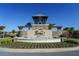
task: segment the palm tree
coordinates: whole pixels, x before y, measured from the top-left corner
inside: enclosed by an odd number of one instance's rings
[[[49,24],[48,28],[51,29],[53,28],[55,24]]]
[[[0,31],[3,32],[3,39],[5,34],[3,31],[5,28],[5,26],[0,26]]]
[[[0,26],[0,31],[3,31],[5,27],[6,26]]]
[[[69,30],[69,27],[66,27],[62,30],[67,31]]]
[[[21,31],[24,27],[25,26],[18,26],[18,29]]]
[[[10,35],[12,38],[16,36],[16,31],[14,30],[12,30]]]
[[[14,30],[12,30],[12,33],[16,33],[16,31]]]
[[[25,26],[26,27],[28,27],[29,31],[30,29],[32,26],[32,25],[29,21]]]

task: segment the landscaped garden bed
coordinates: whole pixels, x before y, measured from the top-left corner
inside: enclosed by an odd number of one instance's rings
[[[0,39],[0,47],[6,47],[11,48],[15,48],[28,49],[32,49],[45,48],[63,48],[74,47],[79,45],[79,41],[71,40],[65,40],[64,42],[52,43],[53,42],[49,43],[37,43],[23,42],[13,42],[12,38],[3,38],[5,39]]]
[[[28,49],[33,48],[31,49],[36,48],[62,48],[73,47],[77,46],[77,44],[73,44],[64,42],[56,43],[31,43],[19,42],[15,42],[13,43],[5,45],[3,44],[2,43],[1,47],[5,47],[14,48],[27,48],[25,49],[30,48]]]
[[[16,42],[12,43],[13,44],[9,47],[12,48],[24,48],[28,49],[26,48],[30,49],[31,47],[31,49],[36,48],[62,48],[73,47],[77,46],[77,44],[73,44],[65,42],[55,43],[31,43],[19,42]]]

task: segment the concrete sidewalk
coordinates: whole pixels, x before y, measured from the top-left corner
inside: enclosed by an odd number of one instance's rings
[[[66,48],[56,48],[44,49],[19,49],[7,48],[1,48],[0,46],[0,51],[11,52],[19,52],[28,53],[37,52],[41,53],[42,52],[46,53],[49,52],[61,52],[70,51],[74,51],[79,50],[79,45],[78,47]]]

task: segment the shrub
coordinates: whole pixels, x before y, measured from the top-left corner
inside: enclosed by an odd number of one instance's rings
[[[10,37],[6,38],[1,38],[0,41],[0,45],[2,46],[6,46],[11,44],[12,42],[12,38],[8,38]]]
[[[75,44],[79,44],[79,42],[75,40],[65,40],[65,42]]]

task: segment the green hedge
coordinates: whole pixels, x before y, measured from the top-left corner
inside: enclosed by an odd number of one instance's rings
[[[65,40],[65,42],[75,44],[79,44],[79,41],[73,40]]]

